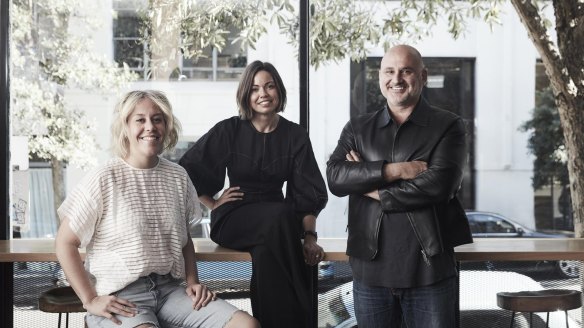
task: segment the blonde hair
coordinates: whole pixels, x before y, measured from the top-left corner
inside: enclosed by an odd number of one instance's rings
[[[129,143],[127,122],[129,117],[132,113],[139,102],[146,99],[150,100],[163,114],[166,130],[162,140],[164,140],[162,152],[173,149],[177,143],[181,128],[180,123],[173,113],[171,104],[166,96],[162,91],[152,90],[135,90],[127,93],[122,97],[116,105],[114,111],[114,115],[111,126],[112,148],[112,152],[116,155],[125,158],[129,153]]]

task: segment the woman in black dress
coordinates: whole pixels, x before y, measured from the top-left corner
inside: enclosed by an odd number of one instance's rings
[[[286,90],[276,69],[269,63],[254,61],[245,68],[237,92],[237,101],[240,115],[219,122],[194,145],[178,162],[187,170],[198,192],[201,202],[211,209],[211,238],[218,244],[229,248],[248,251],[252,258],[251,299],[253,314],[260,322],[263,328],[289,327],[298,328],[310,326],[311,300],[309,265],[315,265],[324,257],[324,250],[317,244],[316,217],[327,203],[327,190],[315,159],[309,137],[305,129],[279,115],[286,105]],[[230,184],[217,199],[212,198],[224,187],[226,169]],[[281,191],[286,182],[286,195]]]

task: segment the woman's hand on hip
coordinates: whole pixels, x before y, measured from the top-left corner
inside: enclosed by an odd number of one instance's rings
[[[127,300],[110,295],[106,295],[102,296],[97,296],[87,303],[82,305],[89,313],[107,318],[116,324],[121,324],[121,321],[117,319],[115,315],[121,315],[127,317],[132,317],[136,314],[137,310],[135,305]]]
[[[239,186],[236,186],[225,189],[219,198],[214,202],[212,210],[226,203],[234,201],[242,200],[244,193],[239,191],[240,187]]]
[[[317,264],[324,259],[325,253],[322,247],[318,245],[315,238],[311,235],[307,235],[304,240],[303,249],[304,256],[305,260],[305,263],[312,266]]]

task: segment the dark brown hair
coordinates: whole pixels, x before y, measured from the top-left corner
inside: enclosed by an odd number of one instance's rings
[[[276,112],[282,112],[285,108],[287,99],[286,94],[286,90],[279,74],[275,67],[271,64],[267,62],[255,61],[247,65],[247,66],[242,74],[237,91],[236,98],[240,116],[243,119],[250,120],[253,116],[253,110],[250,105],[250,96],[252,92],[254,82],[254,78],[257,73],[261,71],[266,71],[271,75],[277,90],[279,98],[279,103]]]

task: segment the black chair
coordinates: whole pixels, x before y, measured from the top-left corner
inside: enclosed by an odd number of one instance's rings
[[[533,312],[547,312],[546,323],[546,327],[548,327],[549,317],[549,312],[561,310],[565,312],[566,320],[566,327],[568,328],[568,315],[567,311],[581,307],[582,303],[580,291],[561,289],[551,289],[547,290],[530,291],[512,292],[503,292],[497,293],[497,304],[500,308],[512,311],[510,328],[514,326],[515,312],[528,312],[530,316],[530,327],[532,327]]]
[[[55,313],[59,314],[58,328],[61,328],[61,317],[62,313],[65,313],[66,320],[65,327],[68,328],[69,320],[69,313],[80,312],[86,312],[81,301],[75,293],[72,287],[57,287],[44,292],[40,296],[38,300],[39,309],[44,312]]]

